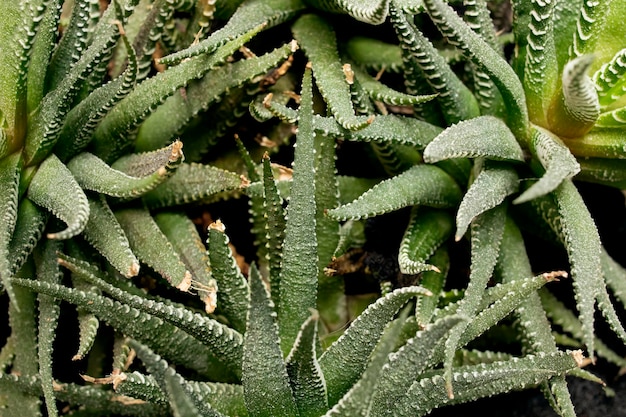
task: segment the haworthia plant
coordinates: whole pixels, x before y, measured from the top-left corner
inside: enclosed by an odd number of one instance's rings
[[[10,331],[0,336],[0,414],[9,416],[114,415],[139,416],[422,416],[434,409],[520,389],[541,387],[558,415],[576,417],[568,376],[600,380],[582,367],[598,357],[624,368],[623,347],[606,344],[598,311],[616,337],[626,344],[626,331],[620,319],[626,302],[625,272],[603,244],[593,213],[576,186],[580,180],[620,189],[626,187],[624,18],[626,5],[615,1],[512,1],[512,28],[498,20],[502,2],[413,0],[0,0],[0,303]],[[62,372],[55,329],[76,329],[73,361],[85,361],[83,385]],[[525,249],[546,238],[566,257],[565,265],[547,253],[548,270],[533,271],[535,252]],[[495,333],[506,334],[517,355],[503,352]],[[559,287],[572,287],[573,304],[557,298]]]

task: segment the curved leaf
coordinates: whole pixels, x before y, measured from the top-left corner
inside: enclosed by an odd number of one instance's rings
[[[410,205],[424,205],[439,208],[454,207],[461,198],[461,191],[456,183],[449,175],[439,168],[431,165],[416,165],[398,176],[379,183],[352,202],[328,211],[328,215],[338,220],[359,219],[367,218],[397,210]]]
[[[458,241],[462,238],[473,219],[482,213],[502,203],[507,196],[516,192],[518,188],[519,182],[517,173],[512,169],[507,166],[491,165],[480,172],[464,196],[458,208],[456,219],[456,232],[455,239]]]
[[[559,138],[549,132],[539,127],[535,127],[531,140],[531,145],[534,152],[544,168],[545,172],[539,180],[513,201],[516,205],[533,199],[551,192],[556,188],[565,180],[571,178],[580,171],[580,166],[575,157],[572,155],[567,147],[563,145]]]
[[[493,116],[481,116],[470,120],[462,121],[446,129],[427,145],[423,155],[425,162],[432,163],[451,158],[472,158],[483,157],[489,159],[519,161],[524,161],[523,151],[512,132],[503,121]]]
[[[441,272],[435,265],[427,264],[427,260],[433,255],[440,245],[448,239],[452,233],[453,227],[453,222],[451,216],[446,211],[435,210],[424,207],[415,206],[412,210],[410,220],[400,245],[398,260],[401,273],[406,274],[416,274],[426,271],[430,271]]]
[[[386,324],[391,321],[400,308],[410,299],[417,296],[430,296],[430,292],[421,287],[405,287],[396,290],[379,299],[374,303],[369,305],[365,311],[354,321],[341,337],[326,350],[318,360],[327,385],[329,406],[336,404],[358,379],[365,368],[369,358],[383,331]]]
[[[41,163],[33,177],[28,188],[27,196],[34,203],[49,210],[57,217],[64,221],[68,225],[65,230],[48,234],[48,238],[55,239],[68,239],[82,232],[89,218],[89,204],[87,198],[69,170],[53,153]]]

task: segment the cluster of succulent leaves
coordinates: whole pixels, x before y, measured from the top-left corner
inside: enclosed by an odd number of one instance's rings
[[[486,1],[398,0],[256,0],[234,1],[188,0],[0,0],[0,185],[0,286],[7,297],[9,334],[0,352],[0,411],[7,416],[45,415],[226,416],[421,416],[436,408],[518,389],[541,386],[557,414],[575,416],[565,377],[571,375],[598,380],[582,368],[582,352],[561,350],[565,345],[623,366],[625,361],[594,335],[596,307],[622,341],[626,335],[608,291],[622,304],[626,303],[626,271],[605,252],[592,218],[573,182],[574,178],[624,188],[626,59],[623,2],[512,0],[512,31],[496,32]],[[363,242],[367,219],[404,209],[411,213],[396,255],[401,274],[417,277],[417,286],[381,282],[380,293],[358,307],[346,293],[340,267]],[[257,254],[244,271],[234,255],[222,221],[216,220],[201,231],[184,209],[236,198],[247,201],[250,215],[237,226],[251,224]],[[87,383],[54,379],[53,361],[62,345],[54,335],[70,304],[77,318],[79,339],[74,359],[89,361]],[[523,235],[538,230],[566,250],[570,270],[533,273]],[[471,349],[471,342],[510,317],[521,354]],[[335,168],[337,143],[355,142],[372,177],[344,175]],[[467,240],[471,266],[461,289],[447,286],[451,247]],[[575,297],[575,313],[543,286],[570,274]],[[234,130],[251,136],[260,131],[263,141],[236,141],[236,153],[221,146]],[[293,170],[269,162],[274,152],[293,147]]]

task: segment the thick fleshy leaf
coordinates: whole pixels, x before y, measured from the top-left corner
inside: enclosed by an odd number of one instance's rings
[[[431,18],[450,43],[460,49],[493,80],[501,93],[508,111],[507,122],[515,136],[523,143],[528,139],[529,120],[523,87],[519,79],[509,64],[483,40],[467,26],[451,7],[440,0],[424,0],[424,5]]]
[[[462,299],[459,304],[458,314],[473,319],[476,315],[486,287],[493,273],[498,256],[500,243],[503,233],[506,216],[506,206],[500,205],[479,215],[472,223],[471,230],[471,261],[469,282]],[[454,397],[452,385],[452,361],[456,350],[459,346],[459,341],[468,324],[468,322],[458,324],[451,332],[445,346],[445,371],[446,389],[450,398]]]
[[[412,210],[410,220],[400,245],[398,259],[400,270],[403,274],[416,274],[426,271],[431,271],[440,272],[436,266],[426,262],[443,243],[451,236],[453,229],[453,220],[449,213],[443,211],[430,209],[426,207],[421,207],[415,206]]]
[[[241,272],[230,247],[228,237],[225,233],[225,228],[222,221],[218,220],[208,226],[208,235],[207,242],[211,271],[214,278],[216,279],[219,290],[217,295],[218,299],[218,312],[226,317],[231,327],[237,331],[244,333],[246,325],[246,313],[248,305],[248,294],[249,290],[247,281]]]
[[[17,218],[14,231],[9,246],[9,251],[12,255],[10,267],[12,273],[17,272],[24,264],[37,243],[43,234],[49,216],[45,210],[32,203],[28,198],[22,198],[18,206]]]
[[[283,257],[280,275],[280,293],[277,313],[280,326],[280,338],[281,346],[284,356],[290,351],[301,325],[310,316],[310,309],[315,309],[317,305],[318,267],[318,256],[316,234],[315,167],[314,134],[312,121],[313,111],[311,69],[306,69],[303,80],[297,138],[293,165],[294,169],[289,202],[286,213],[285,237],[283,245]]]
[[[54,152],[60,159],[65,160],[70,158],[82,151],[89,143],[98,124],[112,107],[129,93],[136,84],[137,78],[137,62],[136,55],[126,36],[121,35],[128,52],[129,62],[125,72],[112,81],[103,85],[92,92],[83,100],[68,112],[59,133],[59,139],[55,146]]]
[[[166,149],[170,154],[168,160],[160,161],[153,154],[150,162],[162,163],[160,166],[152,167],[146,166],[138,176],[133,176],[111,167],[98,157],[88,152],[82,153],[70,160],[67,166],[82,188],[115,197],[130,198],[138,197],[153,189],[167,179],[176,168],[183,161],[182,143],[178,141]]]
[[[526,202],[543,195],[547,194],[555,189],[565,180],[571,178],[580,171],[580,166],[576,159],[570,152],[568,148],[558,138],[548,131],[539,127],[535,127],[531,139],[531,145],[534,152],[545,170],[545,172],[539,180],[513,201],[517,204]]]
[[[319,359],[320,366],[327,385],[329,406],[335,405],[359,378],[365,368],[369,358],[383,331],[385,326],[408,300],[417,296],[428,296],[432,293],[421,287],[405,287],[396,290],[379,299],[374,303],[369,305],[365,311],[354,321],[342,336],[325,351]]]
[[[316,84],[331,112],[341,126],[350,131],[362,129],[372,122],[372,118],[361,116],[356,116],[350,97],[350,87],[346,78],[337,50],[337,41],[333,30],[329,23],[320,16],[308,14],[301,17],[293,24],[292,29],[294,36],[311,62]]]
[[[524,155],[522,149],[511,131],[503,121],[493,116],[482,116],[469,120],[460,122],[446,129],[433,140],[428,145],[424,151],[424,159],[428,164],[451,158],[472,158],[483,157],[488,159],[518,161],[524,161]]]
[[[167,238],[161,231],[148,211],[141,208],[124,208],[114,212],[116,218],[127,236],[131,249],[140,261],[148,265],[163,277],[173,286],[183,291],[187,291],[191,284],[191,275]]]
[[[145,204],[151,208],[157,208],[173,206],[191,203],[202,203],[218,197],[221,192],[235,192],[247,185],[247,180],[238,174],[208,165],[192,163],[180,165],[168,180],[147,193],[142,198]]]
[[[363,22],[373,25],[378,25],[385,22],[387,15],[389,0],[371,0],[363,1],[339,0],[322,0],[316,2],[316,7],[333,12],[340,13],[344,13],[348,14],[357,20]]]
[[[175,64],[189,58],[202,54],[210,54],[222,45],[229,41],[238,37],[260,25],[267,29],[290,19],[306,8],[305,4],[300,0],[253,0],[244,2],[235,12],[224,27],[212,34],[209,38],[190,47],[184,50],[160,59],[160,63],[167,65]]]
[[[126,277],[132,277],[138,275],[140,266],[139,262],[130,248],[130,245],[126,236],[104,196],[101,195],[89,198],[90,216],[83,232],[85,239],[101,254],[108,260],[110,264]]]
[[[392,1],[389,7],[390,19],[398,36],[406,57],[412,66],[419,68],[420,78],[423,77],[432,90],[437,95],[435,100],[439,103],[445,120],[449,125],[463,120],[470,119],[479,115],[479,109],[477,101],[471,91],[461,81],[447,64],[437,50],[415,25],[410,22],[401,10],[400,11]],[[417,84],[417,80],[412,80],[413,83]]]
[[[318,344],[317,331],[319,317],[315,312],[302,326],[291,351],[285,360],[291,388],[297,405],[300,417],[320,417],[328,408],[325,382],[317,359],[316,348]]]
[[[53,153],[41,163],[32,179],[28,189],[27,196],[34,203],[48,210],[67,224],[67,228],[62,231],[47,234],[49,239],[68,239],[82,232],[89,218],[89,204],[87,198],[69,170]]]
[[[355,36],[347,41],[345,47],[347,52],[353,60],[363,67],[371,69],[375,71],[385,70],[397,73],[401,72],[403,66],[402,51],[398,45],[384,42],[378,39],[372,38],[368,38],[361,36]]]
[[[391,353],[386,364],[383,368],[379,377],[379,384],[371,400],[370,415],[381,416],[395,416],[394,409],[406,394],[407,384],[418,379],[421,373],[433,364],[436,355],[434,353],[442,348],[445,341],[445,337],[452,328],[464,319],[458,316],[450,316],[441,319],[434,323],[429,325],[410,339],[398,351]]]
[[[444,378],[439,372],[435,375],[415,381],[399,402],[395,404],[392,415],[396,417],[420,417],[428,414],[432,409],[455,403],[468,402],[500,392],[506,392],[516,389],[523,389],[537,384],[553,376],[560,375],[564,372],[575,369],[583,363],[580,351],[551,354],[541,354],[534,356],[529,355],[521,358],[514,358],[508,361],[499,361],[486,365],[479,365],[463,366],[455,369],[452,378],[452,387],[456,394],[453,400],[449,398],[444,387]]]
[[[560,136],[574,138],[582,136],[593,127],[600,114],[600,106],[595,85],[587,74],[587,72],[593,61],[593,55],[585,55],[568,62],[563,70],[562,79],[562,90],[553,101],[550,107],[548,115],[548,122],[551,131]]]
[[[473,219],[480,214],[502,203],[507,196],[517,191],[518,187],[518,177],[516,172],[512,168],[501,165],[492,165],[483,169],[478,175],[464,196],[458,209],[456,219],[456,232],[455,239],[458,241],[462,238]]]
[[[135,351],[146,367],[146,368],[156,379],[160,387],[166,394],[175,417],[219,417],[221,414],[212,409],[207,403],[202,401],[190,385],[164,360],[147,347],[133,340],[128,343]]]
[[[218,289],[216,281],[211,275],[207,250],[197,230],[195,225],[184,213],[160,212],[155,215],[154,219],[158,226],[171,243],[185,265],[192,274],[191,288],[196,292],[205,305],[205,311],[212,314],[216,307]]]
[[[248,310],[246,331],[244,337],[242,379],[242,383],[244,390],[244,401],[251,417],[279,416],[290,417],[298,415],[297,406],[289,382],[289,378],[281,350],[278,328],[274,307],[268,292],[255,265],[252,263],[250,271],[250,306]]]
[[[554,35],[555,1],[548,1],[544,2],[532,1],[529,16],[530,18],[524,70],[524,85],[528,106],[529,117],[536,123],[545,126],[547,114],[547,107],[557,88],[558,76],[558,64],[555,52]]]
[[[185,126],[189,124],[190,120],[206,109],[212,104],[220,101],[223,95],[260,75],[264,74],[296,50],[297,46],[294,41],[261,56],[226,64],[212,71],[198,82],[190,84],[183,93],[174,94],[155,110],[153,114],[144,121],[139,129],[135,143],[135,149],[142,151],[150,150],[162,147],[182,132]]]
[[[436,166],[428,165],[417,165],[397,176],[379,183],[352,202],[328,211],[328,215],[341,221],[351,219],[362,219],[394,211],[412,205],[424,205],[439,208],[445,208],[455,206],[461,198],[461,190],[453,179],[445,172]]]
[[[93,153],[109,163],[117,158],[132,145],[130,138],[134,135],[129,135],[150,115],[156,106],[160,104],[179,89],[193,80],[200,78],[216,66],[222,63],[234,52],[253,37],[262,27],[257,27],[234,40],[219,48],[214,54],[195,57],[156,75],[144,81],[135,88],[110,111],[97,127],[91,146]]]
[[[626,47],[615,54],[611,61],[603,64],[601,68],[594,73],[593,78],[598,94],[599,103],[602,108],[610,105],[623,96],[626,92],[626,85],[624,81],[626,78]]]
[[[18,218],[18,197],[20,174],[22,165],[21,160],[21,155],[17,153],[0,160],[0,182],[5,188],[0,195],[0,281],[2,285],[7,292],[12,302],[16,303],[15,295],[8,279],[12,276],[10,255],[15,256],[9,251],[11,238],[14,232]]]

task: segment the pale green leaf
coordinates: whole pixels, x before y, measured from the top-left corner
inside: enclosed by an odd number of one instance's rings
[[[160,59],[160,63],[167,65],[171,65],[200,54],[210,54],[222,45],[238,37],[260,25],[267,29],[290,19],[306,8],[305,4],[300,0],[248,0],[241,5],[230,18],[225,26],[203,41],[186,49]]]
[[[513,201],[514,203],[519,204],[549,193],[558,187],[563,181],[573,177],[580,171],[580,165],[561,140],[550,132],[539,127],[534,127],[530,144],[534,152],[545,170],[543,176],[534,184]]]
[[[153,217],[155,221],[161,230],[171,243],[185,265],[192,275],[191,288],[197,293],[199,297],[204,303],[206,313],[213,313],[216,307],[218,286],[211,274],[209,263],[209,256],[195,225],[184,213],[160,212]]]
[[[432,409],[447,405],[473,401],[480,398],[517,389],[523,389],[537,384],[551,377],[559,375],[568,370],[576,369],[582,359],[579,351],[553,354],[541,354],[534,356],[529,355],[521,358],[514,358],[508,361],[500,361],[485,365],[479,365],[463,366],[455,369],[452,378],[452,385],[455,395],[453,399],[449,397],[444,386],[443,376],[439,373],[433,376],[415,381],[394,408],[392,413],[396,417],[417,417],[427,415]]]
[[[20,153],[16,153],[0,160],[0,183],[2,183],[4,189],[0,196],[0,281],[14,305],[17,301],[15,295],[9,281],[12,275],[11,267],[12,261],[10,258],[14,253],[10,252],[10,242],[18,221],[18,196],[20,176],[22,168],[22,159]]]
[[[132,251],[140,261],[146,264],[157,272],[173,286],[183,291],[187,291],[191,284],[191,275],[167,238],[161,231],[147,210],[140,208],[124,208],[114,212],[116,218],[126,235]]]
[[[131,249],[127,238],[118,221],[103,195],[88,198],[89,201],[90,213],[89,219],[84,230],[83,235],[87,241],[101,254],[108,260],[110,264],[126,277],[137,276],[140,267],[139,262]]]
[[[518,161],[524,161],[524,155],[521,147],[512,132],[502,120],[492,116],[482,116],[469,120],[460,122],[446,129],[433,140],[428,145],[424,151],[424,159],[428,164],[451,158],[472,158],[483,157],[488,159]]]
[[[473,219],[480,214],[502,203],[507,196],[517,191],[518,187],[518,177],[516,171],[507,166],[496,165],[492,165],[482,169],[464,196],[458,209],[456,219],[456,232],[455,239],[458,241],[462,238]]]
[[[442,0],[424,0],[423,3],[431,18],[450,43],[460,49],[489,76],[499,89],[508,110],[507,121],[512,131],[521,143],[528,139],[529,120],[523,87],[519,79],[509,64],[481,38],[469,28],[450,6],[445,4]]]
[[[33,177],[28,188],[27,196],[34,203],[48,210],[67,224],[67,228],[61,231],[47,234],[49,239],[68,239],[82,232],[89,218],[89,206],[87,198],[69,170],[56,156],[52,154],[42,162]]]
[[[168,180],[147,193],[142,198],[145,204],[151,208],[159,208],[192,203],[200,203],[209,201],[223,192],[234,192],[246,186],[246,179],[235,173],[212,166],[194,163],[188,164],[181,164]]]
[[[338,207],[328,211],[328,215],[338,220],[359,219],[371,217],[397,210],[401,208],[413,205],[424,205],[439,208],[445,208],[455,206],[461,198],[461,191],[453,179],[445,172],[436,166],[426,165],[417,165],[397,176],[379,183],[352,202]]]
[[[292,30],[294,36],[312,64],[312,69],[315,76],[316,84],[331,112],[341,126],[350,131],[362,129],[372,122],[372,118],[356,115],[351,101],[350,88],[337,51],[337,42],[334,31],[330,24],[320,16],[311,14],[301,16],[293,25]]]
[[[602,108],[609,106],[617,100],[621,98],[626,92],[626,83],[624,82],[626,75],[626,47],[616,53],[613,58],[594,73],[592,77],[598,94],[599,103]]]
[[[378,386],[371,399],[370,415],[377,416],[395,416],[394,409],[403,399],[407,392],[407,385],[419,378],[420,374],[430,366],[432,366],[435,359],[435,352],[442,349],[445,337],[452,328],[465,319],[458,316],[450,316],[441,319],[434,323],[427,326],[424,330],[420,331],[397,351],[390,354],[387,362],[380,373]]]

